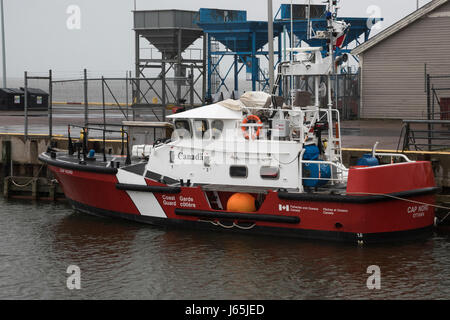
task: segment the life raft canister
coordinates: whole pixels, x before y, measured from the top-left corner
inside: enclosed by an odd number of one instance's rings
[[[245,124],[246,124],[250,121],[255,121],[258,125],[262,125],[262,122],[258,116],[254,115],[249,115],[244,119],[242,123]],[[241,127],[241,128],[243,132],[245,139],[247,139],[247,141],[250,137],[249,132],[250,131],[248,127],[244,126]],[[258,128],[254,134],[252,135],[252,139],[254,140],[258,137],[259,137],[261,131],[261,127],[258,127]]]

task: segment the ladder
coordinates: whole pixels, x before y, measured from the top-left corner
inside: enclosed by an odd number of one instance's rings
[[[223,206],[221,202],[220,198],[216,190],[211,192],[206,192],[207,197],[206,197],[211,208],[217,210],[223,210]]]
[[[212,65],[216,67],[215,68],[213,72],[211,74],[211,93],[213,94],[217,93],[218,90],[221,82],[220,79],[220,65],[218,64],[219,58],[215,55],[211,55],[211,59]],[[213,39],[211,42],[211,52],[215,52],[219,51],[219,43],[217,40]]]

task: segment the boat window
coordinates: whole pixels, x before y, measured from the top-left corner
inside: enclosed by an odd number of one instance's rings
[[[206,120],[194,120],[194,129],[195,137],[199,139],[203,139],[204,135],[208,128],[208,124]]]
[[[191,130],[190,128],[189,121],[185,120],[179,120],[175,121],[175,132],[177,132],[180,138],[189,138],[189,140],[192,136]]]
[[[246,166],[230,166],[230,175],[231,177],[240,178],[247,178],[248,174],[248,170]]]
[[[260,170],[260,174],[261,178],[266,179],[270,179],[275,180],[279,179],[280,170],[279,167],[262,166]]]
[[[211,122],[212,135],[212,139],[216,139],[220,138],[221,135],[224,127],[224,124],[222,120],[215,120]]]

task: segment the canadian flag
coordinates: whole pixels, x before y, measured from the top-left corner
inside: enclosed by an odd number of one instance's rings
[[[289,211],[289,205],[284,205],[284,206],[280,204],[279,205],[279,211]]]
[[[345,34],[340,37],[336,40],[336,46],[337,48],[341,48],[346,38],[347,34],[346,32]]]
[[[334,21],[333,24],[333,28],[336,35],[334,40],[334,44],[335,48],[341,48],[343,45],[346,39],[346,37],[351,26],[352,25],[348,24],[344,21]]]

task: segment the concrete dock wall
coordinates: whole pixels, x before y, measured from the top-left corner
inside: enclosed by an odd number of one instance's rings
[[[23,134],[0,134],[0,148],[1,152],[0,163],[0,188],[5,197],[24,197],[36,199],[48,199],[55,200],[59,198],[65,198],[62,190],[57,184],[47,166],[40,162],[38,158],[39,154],[45,152],[50,144],[50,138],[45,135],[29,135],[27,140]],[[115,140],[106,140],[106,151],[110,151],[114,154],[120,154],[122,149],[122,142]],[[67,150],[68,144],[68,139],[61,136],[51,138],[52,147],[58,149]],[[89,140],[88,148],[98,151],[103,150],[103,141],[96,139]]]
[[[26,140],[23,134],[0,134],[0,149],[3,151],[0,159],[0,163],[4,163],[6,155],[4,151],[7,147],[4,145],[9,144],[11,145],[11,159],[15,164],[32,165],[40,165],[42,164],[38,159],[39,154],[45,152],[50,144],[50,138],[46,135],[30,135]],[[52,148],[67,150],[68,143],[68,139],[61,136],[52,137]],[[106,140],[106,150],[111,149],[112,153],[121,153],[121,141],[115,140]],[[104,147],[101,139],[90,139],[88,149],[91,148],[98,151]],[[77,141],[76,137],[73,141]]]

